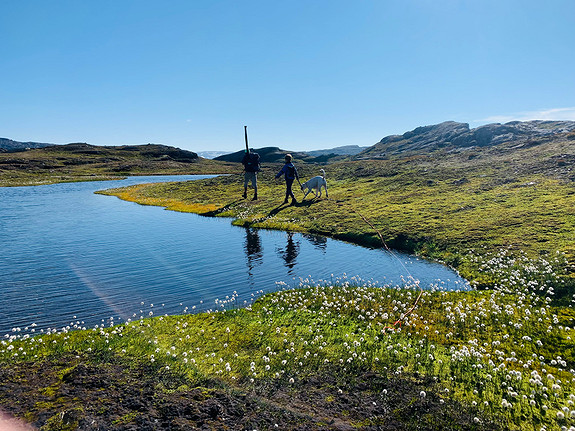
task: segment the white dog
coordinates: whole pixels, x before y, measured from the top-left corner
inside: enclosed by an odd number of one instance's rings
[[[325,177],[325,171],[321,168],[322,175],[314,177],[302,184],[301,185],[301,190],[304,191],[307,187],[307,190],[302,200],[305,199],[308,194],[312,191],[314,191],[315,197],[321,197],[322,191],[322,187],[325,189],[326,197],[328,197],[327,184]]]

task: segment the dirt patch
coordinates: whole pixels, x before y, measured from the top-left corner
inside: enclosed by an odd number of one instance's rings
[[[0,405],[8,412],[25,420],[40,430],[270,430],[427,430],[494,430],[503,428],[490,422],[471,409],[449,400],[440,401],[439,395],[421,392],[432,382],[415,379],[390,379],[374,374],[365,374],[343,379],[334,375],[316,376],[292,383],[261,382],[257,385],[239,385],[231,387],[215,380],[208,380],[192,382],[173,372],[147,366],[135,366],[116,361],[94,364],[82,359],[68,358],[59,362],[25,363],[0,366]]]

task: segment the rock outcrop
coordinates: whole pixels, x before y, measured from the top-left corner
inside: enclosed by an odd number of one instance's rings
[[[559,134],[565,134],[575,130],[575,121],[534,121],[522,122],[516,121],[503,124],[495,123],[470,129],[468,124],[449,121],[435,125],[419,127],[402,135],[393,135],[385,137],[381,141],[358,154],[356,157],[360,159],[371,158],[384,158],[401,154],[428,154],[441,149],[454,150],[464,148],[492,146],[507,143],[514,143],[521,144],[528,140],[535,140]]]

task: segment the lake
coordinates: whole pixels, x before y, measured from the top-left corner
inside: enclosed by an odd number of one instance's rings
[[[412,276],[424,287],[440,286],[449,289],[468,289],[467,283],[449,268],[404,254],[366,248],[318,236],[231,226],[231,219],[202,217],[194,214],[169,211],[159,207],[144,206],[93,193],[98,190],[141,183],[200,179],[208,176],[154,176],[150,177],[131,177],[124,180],[56,184],[30,187],[0,188],[0,235],[2,247],[0,265],[0,335],[34,324],[36,329],[61,328],[69,325],[92,326],[109,322],[111,317],[117,322],[143,315],[171,314],[221,308],[230,304],[246,305],[263,293],[283,287],[297,287],[302,279],[334,281],[339,278],[359,278],[383,285],[400,283]]]

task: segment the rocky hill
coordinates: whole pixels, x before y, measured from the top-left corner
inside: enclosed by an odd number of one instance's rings
[[[5,138],[0,138],[0,152],[11,152],[22,151],[33,148],[41,148],[53,145],[55,144],[32,142],[20,142]]]
[[[471,129],[467,123],[448,121],[435,125],[419,127],[402,135],[393,135],[385,137],[381,141],[358,154],[356,159],[385,159],[400,155],[419,154],[430,154],[440,150],[448,151],[474,147],[486,147],[504,144],[516,146],[528,145],[530,141],[557,136],[575,131],[575,121],[545,121],[511,122],[503,124],[490,124]]]
[[[280,163],[284,161],[284,156],[289,153],[296,159],[299,161],[312,161],[314,158],[303,152],[292,152],[281,149],[277,147],[262,147],[264,148],[252,149],[259,154],[261,163]],[[216,157],[214,160],[230,162],[241,163],[242,160],[245,153],[245,149],[240,151]]]
[[[0,186],[13,185],[30,185],[69,181],[81,181],[111,178],[128,175],[229,173],[241,169],[236,165],[201,158],[194,152],[168,146],[154,144],[118,146],[97,146],[84,143],[74,143],[65,145],[56,145],[16,152],[0,152]]]
[[[352,146],[337,147],[332,149],[310,151],[308,152],[303,152],[284,150],[277,147],[265,147],[252,150],[260,154],[261,163],[283,163],[285,155],[289,153],[293,156],[295,161],[299,163],[315,163],[324,164],[343,160],[352,155],[358,154],[363,149],[368,147],[361,147],[352,145]],[[215,157],[214,160],[238,163],[242,161],[245,150],[240,151]]]
[[[198,159],[198,155],[193,152],[169,146],[157,144],[136,145],[116,146],[97,146],[84,143],[72,143],[72,144],[52,146],[44,149],[47,154],[54,153],[62,153],[71,155],[110,156],[120,157],[125,156],[131,157],[136,156],[146,159],[162,161],[174,161],[186,163],[192,162]]]

